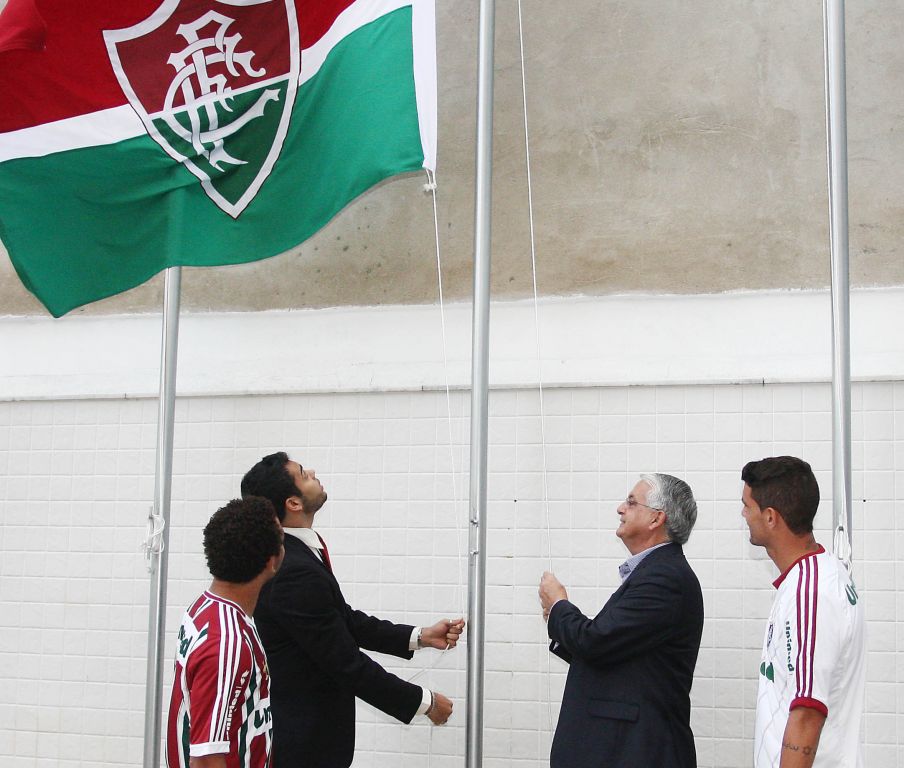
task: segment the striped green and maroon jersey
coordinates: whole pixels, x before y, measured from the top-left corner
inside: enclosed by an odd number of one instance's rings
[[[265,655],[253,619],[235,603],[206,591],[184,613],[179,632],[175,664],[175,676],[168,718],[166,756],[168,768],[188,768],[190,758],[223,753],[227,768],[264,768],[268,767],[272,734],[269,691],[269,675]]]

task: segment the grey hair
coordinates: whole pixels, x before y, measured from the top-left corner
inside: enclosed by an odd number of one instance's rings
[[[687,483],[680,479],[670,475],[658,473],[641,474],[641,479],[651,487],[647,497],[647,505],[652,508],[660,509],[666,513],[666,530],[670,541],[683,545],[687,542],[697,517],[697,506],[691,489]]]

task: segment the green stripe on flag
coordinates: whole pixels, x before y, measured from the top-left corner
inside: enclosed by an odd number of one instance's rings
[[[258,194],[236,221],[218,208],[204,193],[197,178],[146,136],[111,145],[69,151],[39,158],[16,159],[0,164],[0,199],[17,202],[0,213],[0,235],[24,284],[58,317],[76,307],[136,286],[170,265],[209,266],[250,262],[281,253],[313,235],[350,201],[387,176],[421,169],[423,162],[414,87],[410,6],[391,13],[355,31],[333,49],[317,75],[300,87],[280,159]]]

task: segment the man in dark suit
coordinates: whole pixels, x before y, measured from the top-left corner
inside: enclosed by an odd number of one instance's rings
[[[270,499],[278,513],[285,532],[285,558],[280,573],[262,590],[254,616],[267,656],[272,678],[271,707],[273,718],[273,765],[279,768],[349,768],[354,757],[356,697],[407,724],[417,714],[424,714],[436,725],[445,723],[452,711],[452,702],[440,693],[421,688],[390,673],[360,650],[365,649],[410,659],[418,647],[444,649],[456,646],[465,621],[444,619],[427,628],[399,625],[364,614],[347,605],[334,575],[325,542],[313,529],[314,516],[328,498],[313,469],[305,468],[282,452],[263,457],[242,479],[242,496],[253,495]]]
[[[696,504],[689,486],[678,478],[661,474],[644,475],[618,509],[620,523],[616,532],[632,555],[618,568],[623,582],[592,620],[567,599],[566,590],[553,574],[545,571],[538,590],[551,641],[550,650],[570,664],[550,760],[551,768],[697,768],[695,746],[690,724],[690,693],[703,627],[703,600],[700,586],[682,551],[696,519]]]

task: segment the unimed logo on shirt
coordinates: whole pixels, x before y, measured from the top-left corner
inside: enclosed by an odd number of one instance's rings
[[[787,655],[787,668],[789,672],[794,671],[794,667],[791,661],[792,652],[791,629],[790,622],[786,620],[785,625],[786,651]]]
[[[245,689],[245,684],[250,673],[246,670],[241,676],[234,689],[233,693],[227,713],[225,729],[228,734],[231,729],[231,721],[237,705],[238,699],[242,694]]]

